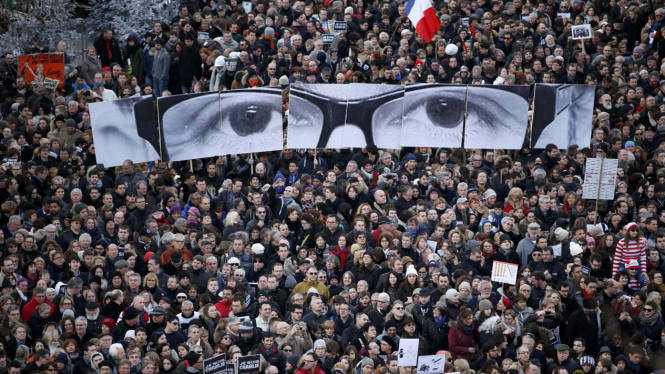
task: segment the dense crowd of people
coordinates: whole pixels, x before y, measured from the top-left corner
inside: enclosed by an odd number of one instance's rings
[[[175,17],[119,38],[109,26],[79,62],[67,56],[64,85],[55,91],[38,78],[26,85],[27,69],[17,65],[18,56],[6,52],[0,62],[1,140],[0,215],[0,374],[203,374],[203,360],[222,354],[235,364],[240,356],[260,355],[262,374],[398,374],[414,369],[398,367],[400,339],[418,339],[418,354],[446,357],[445,372],[504,374],[643,374],[662,371],[665,366],[663,307],[665,259],[665,79],[665,15],[663,1],[434,1],[441,27],[429,43],[416,34],[404,0],[297,1],[273,0],[256,2],[183,0]],[[97,164],[88,104],[138,95],[165,95],[266,86],[284,87],[284,110],[288,114],[288,86],[294,82],[402,84],[414,83],[495,84],[571,83],[597,87],[590,147],[532,149],[527,140],[520,151],[433,148],[285,150],[173,162],[132,163],[113,168]],[[595,201],[581,198],[587,157],[618,158],[615,199]],[[494,260],[518,265],[516,284],[491,282]],[[591,40],[572,41],[572,25],[591,24]],[[63,41],[51,50],[68,52]]]

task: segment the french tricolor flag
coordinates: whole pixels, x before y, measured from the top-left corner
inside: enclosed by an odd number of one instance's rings
[[[440,23],[432,6],[430,0],[408,0],[406,7],[406,11],[408,18],[412,21],[415,26],[416,32],[418,34],[424,39],[426,43],[429,43],[437,30],[441,27]]]

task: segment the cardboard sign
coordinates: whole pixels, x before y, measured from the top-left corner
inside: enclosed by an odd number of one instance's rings
[[[559,244],[553,245],[551,247],[553,251],[553,257],[561,257],[562,253],[562,246],[559,242]]]
[[[330,34],[325,34],[321,35],[323,43],[326,44],[331,44],[334,39],[334,35]]]
[[[399,345],[398,356],[398,366],[416,366],[418,362],[418,351],[419,339],[400,339]]]
[[[38,82],[43,82],[45,86],[54,90],[62,87],[64,80],[64,53],[51,53],[49,54],[20,55],[18,59],[18,65],[19,73],[25,77],[26,83],[35,86]]]
[[[494,261],[493,264],[491,276],[491,280],[493,281],[515,285],[517,277],[518,271],[518,265],[515,264],[497,261]]]
[[[591,199],[614,200],[617,175],[618,159],[598,158],[588,158],[586,161],[585,175],[582,199]],[[601,171],[601,161],[602,163],[602,174]]]
[[[433,355],[431,356],[425,356],[419,357],[418,361],[417,370],[417,374],[438,374],[444,372],[444,368],[446,361],[446,355]]]
[[[247,13],[251,12],[253,7],[253,3],[250,1],[243,1],[243,3],[242,4],[244,9]]]
[[[572,26],[572,40],[590,39],[592,34],[591,26],[588,24],[584,24],[582,25],[578,25]]]
[[[245,356],[237,358],[238,366],[238,374],[248,374],[258,372],[260,371],[260,355],[252,355],[250,356]]]
[[[347,30],[347,25],[346,21],[335,21],[334,24],[334,30],[339,31],[343,31]]]
[[[203,361],[203,374],[220,374],[224,372],[226,368],[226,354],[222,354],[217,356],[212,357]]]

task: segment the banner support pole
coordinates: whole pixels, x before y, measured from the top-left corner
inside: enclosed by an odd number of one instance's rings
[[[594,222],[594,226],[596,225],[598,218],[598,213],[599,201],[600,191],[602,183],[602,174],[603,170],[604,158],[600,158],[600,166],[599,179],[597,188],[596,205],[595,207],[596,211]]]

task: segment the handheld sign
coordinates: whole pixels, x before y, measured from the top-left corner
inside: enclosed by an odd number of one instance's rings
[[[402,367],[413,366],[417,366],[418,356],[418,349],[419,339],[400,339],[398,355],[398,366]]]
[[[225,369],[222,373],[223,374],[236,374],[236,364],[227,361]]]
[[[222,374],[236,374],[236,364],[235,364],[228,361],[226,362],[226,366]]]
[[[331,44],[334,38],[334,35],[330,34],[325,34],[321,35],[322,40],[324,44]]]
[[[518,271],[518,265],[515,264],[497,261],[494,261],[493,264],[491,276],[491,280],[502,283],[506,283],[514,285],[516,284],[517,275]]]
[[[417,374],[436,374],[444,372],[444,368],[446,361],[446,355],[433,355],[431,356],[425,356],[419,357],[418,361],[417,370]]]
[[[220,354],[222,355],[215,356],[208,359],[204,360],[203,365],[203,374],[221,374],[225,371],[226,367],[226,354]]]
[[[50,54],[44,54],[22,55],[18,57],[18,64],[19,74],[24,76],[26,83],[35,86],[39,83],[44,83],[45,87],[55,90],[62,87],[64,82],[64,53],[52,53]]]
[[[239,357],[237,361],[238,363],[238,371],[237,369],[238,374],[248,374],[258,372],[260,369],[260,355],[253,355],[247,356]]]
[[[343,31],[347,30],[347,22],[345,21],[335,21],[334,24],[334,30],[337,31]]]
[[[590,24],[585,24],[583,25],[578,25],[572,26],[572,30],[571,31],[573,40],[588,39],[592,38],[591,37],[592,32]]]

